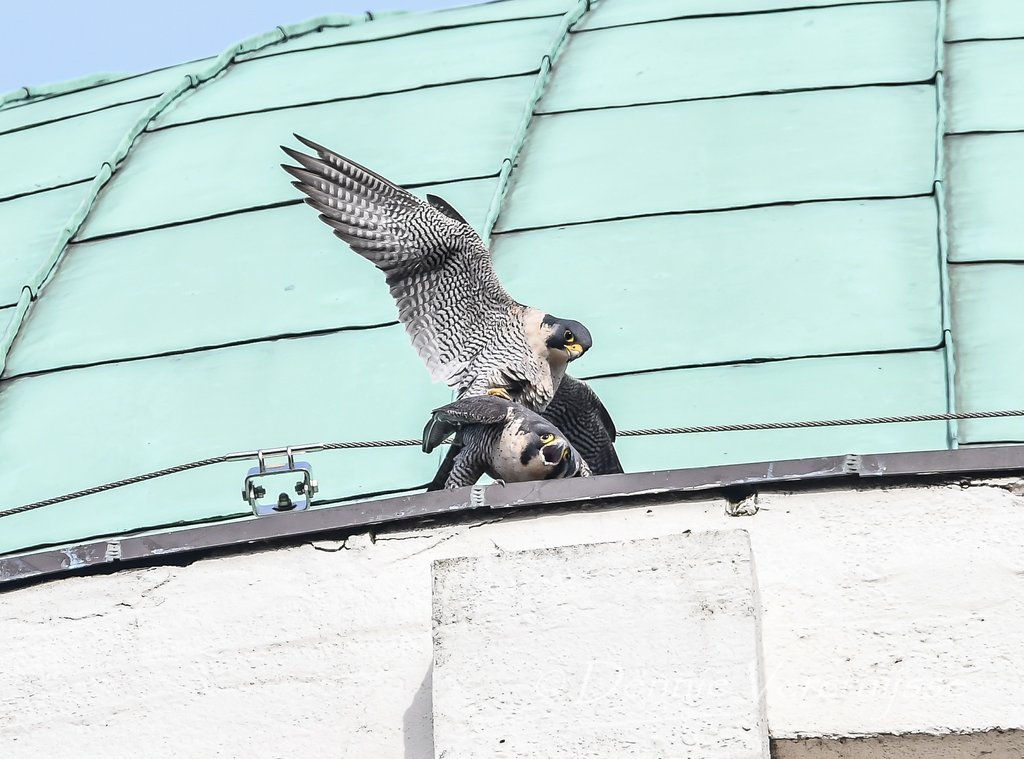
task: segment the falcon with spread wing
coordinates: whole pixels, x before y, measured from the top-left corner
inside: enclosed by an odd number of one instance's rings
[[[592,345],[591,335],[583,325],[516,302],[503,288],[493,268],[490,253],[475,230],[445,200],[429,194],[426,202],[372,171],[313,142],[294,135],[317,155],[313,156],[281,146],[299,166],[282,165],[296,180],[293,184],[307,196],[306,202],[321,213],[319,218],[334,229],[335,234],[384,273],[409,338],[435,381],[443,381],[463,395],[495,394],[519,402],[536,411],[542,411],[552,399],[568,363],[584,354]]]

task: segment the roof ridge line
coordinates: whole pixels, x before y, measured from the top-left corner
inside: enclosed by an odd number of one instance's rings
[[[0,94],[0,109],[38,97],[46,97],[60,95],[118,82],[131,77],[131,74],[106,72],[87,75],[51,84],[32,86],[22,86],[10,91]]]
[[[0,378],[5,371],[10,350],[20,331],[32,302],[36,300],[39,292],[51,278],[67,250],[69,242],[80,230],[94,206],[100,193],[129,154],[136,141],[153,121],[169,106],[180,98],[228,69],[240,53],[254,51],[327,26],[346,26],[369,22],[373,15],[354,16],[331,14],[286,26],[278,26],[274,30],[249,37],[228,47],[203,70],[185,75],[144,112],[126,132],[107,160],[103,161],[85,196],[62,229],[49,254],[23,286],[14,312],[0,336]]]
[[[191,62],[184,61],[136,73],[108,72],[92,74],[43,85],[26,85],[0,94],[0,109],[39,97],[52,97],[77,92],[142,76]],[[393,10],[378,12],[367,12],[362,15],[338,14],[326,14],[303,21],[276,27],[273,31],[260,33],[233,44],[228,50],[238,46],[245,46],[280,30],[282,36],[270,44],[274,44],[326,28],[343,27],[401,15],[415,15],[407,11]],[[247,50],[240,50],[235,53],[254,52],[258,47]],[[214,65],[224,53],[212,58]]]

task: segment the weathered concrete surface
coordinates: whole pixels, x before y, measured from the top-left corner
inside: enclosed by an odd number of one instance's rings
[[[772,759],[1021,759],[1024,755],[1024,731],[988,731],[983,733],[932,735],[885,735],[856,738],[831,739],[777,740],[772,742]]]
[[[60,755],[77,746],[79,756],[104,756],[113,745],[121,753],[151,758],[193,756],[273,758],[306,754],[327,757],[431,758],[431,561],[441,558],[472,555],[741,527],[750,533],[760,590],[769,730],[775,738],[913,733],[983,732],[993,728],[1024,728],[1024,498],[997,484],[761,495],[753,517],[726,517],[722,500],[643,506],[511,520],[495,512],[493,523],[353,539],[337,552],[305,546],[200,561],[191,566],[124,571],[112,575],[59,580],[0,594],[0,746],[4,759]]]
[[[620,542],[568,546],[438,561],[434,566],[434,653],[433,700],[435,752],[439,759],[479,757],[691,757],[702,759],[768,759],[768,737],[764,711],[756,587],[747,535],[739,529]]]

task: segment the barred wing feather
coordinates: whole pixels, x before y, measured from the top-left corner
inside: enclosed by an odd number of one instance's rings
[[[479,235],[444,201],[433,197],[430,204],[370,170],[322,146],[296,135],[316,156],[281,147],[299,166],[281,166],[297,180],[293,184],[307,196],[306,200],[343,241],[385,273],[402,322],[413,345],[435,381],[440,380],[454,386],[468,387],[502,347],[493,343],[502,336],[493,326],[506,325],[525,308],[513,300],[503,288],[492,266],[490,254]],[[514,350],[509,354],[510,365],[501,367],[511,374],[532,381],[534,373],[524,349],[519,357]]]

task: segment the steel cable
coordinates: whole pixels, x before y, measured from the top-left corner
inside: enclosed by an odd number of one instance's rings
[[[748,423],[626,430],[617,433],[617,437],[781,430],[868,425],[1017,417],[1024,417],[1024,410],[1004,410],[954,413],[944,413],[862,418],[779,422]],[[8,509],[0,510],[0,518],[80,498],[158,478],[220,463],[257,458],[260,451],[228,454],[189,462]],[[313,452],[325,450],[344,450],[420,446],[420,439],[398,439],[390,440],[322,443],[291,447],[294,452]],[[264,450],[264,455],[281,456],[288,448]]]

